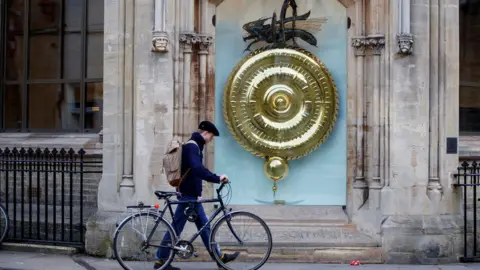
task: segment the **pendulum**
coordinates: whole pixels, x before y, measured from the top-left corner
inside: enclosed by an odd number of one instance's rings
[[[287,162],[284,158],[278,157],[274,156],[276,157],[271,157],[267,159],[264,165],[264,171],[267,177],[274,181],[273,187],[272,188],[274,195],[275,196],[277,189],[277,181],[278,181],[284,178],[288,175],[288,171],[289,171]]]

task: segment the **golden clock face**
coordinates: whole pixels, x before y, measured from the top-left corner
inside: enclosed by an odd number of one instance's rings
[[[239,144],[256,156],[263,157],[280,157],[287,160],[295,159],[306,155],[321,145],[331,132],[334,126],[338,111],[338,95],[333,79],[325,66],[312,54],[300,48],[275,49],[254,51],[240,61],[231,73],[224,89],[223,106],[225,120],[230,131]]]

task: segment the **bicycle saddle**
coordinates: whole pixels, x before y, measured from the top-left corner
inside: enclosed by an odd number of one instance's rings
[[[177,192],[158,191],[155,191],[154,194],[160,199],[170,198],[170,197],[178,195],[177,194]]]

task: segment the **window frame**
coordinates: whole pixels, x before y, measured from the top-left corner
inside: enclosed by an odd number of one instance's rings
[[[459,72],[462,72],[462,62],[465,57],[466,50],[464,46],[466,46],[467,38],[466,32],[467,30],[466,24],[469,22],[460,18],[462,16],[468,15],[468,9],[469,7],[467,2],[467,10],[459,8],[458,12],[459,16],[459,41],[458,39],[459,45]],[[464,80],[459,76],[458,88],[459,93],[458,116],[458,131],[459,137],[463,137],[467,138],[478,137],[480,141],[480,130],[476,131],[466,130],[462,130],[460,126],[461,117],[460,112],[462,107],[460,106],[461,102],[460,98],[461,96],[462,86],[470,87],[468,86],[480,87],[480,82],[475,82]],[[462,38],[462,32],[463,34],[463,41]]]
[[[6,80],[7,63],[6,48],[8,40],[7,33],[8,22],[9,18],[6,0],[1,2],[0,7],[1,12],[0,17],[1,28],[0,33],[0,76],[2,77],[0,83],[0,104],[4,105],[6,89],[7,85],[21,85],[22,110],[22,124],[21,128],[5,128],[6,118],[6,106],[2,106],[0,113],[0,133],[93,133],[97,133],[101,131],[103,127],[91,128],[85,128],[86,104],[87,85],[91,83],[103,83],[103,75],[99,78],[87,78],[88,58],[88,38],[89,34],[102,34],[104,39],[104,19],[101,29],[89,29],[88,22],[88,11],[90,2],[99,0],[82,0],[81,28],[67,31],[65,25],[65,0],[59,0],[59,21],[56,29],[39,33],[31,33],[36,31],[32,31],[30,25],[31,16],[30,9],[32,4],[30,0],[25,0],[24,5],[24,13],[22,34],[23,36],[23,76],[20,80],[12,81]],[[80,89],[79,108],[80,112],[79,119],[79,128],[74,129],[56,128],[51,129],[45,128],[28,128],[29,103],[29,89],[31,85],[40,84],[51,84],[58,85],[64,91],[64,86],[69,83],[75,83],[80,85]],[[50,34],[55,35],[58,40],[59,57],[58,62],[59,74],[58,78],[52,79],[30,79],[30,56],[31,36],[41,34],[46,35]],[[80,66],[80,78],[64,78],[65,50],[65,37],[69,34],[80,34],[81,43],[80,48],[82,56]],[[102,99],[102,107],[100,111],[103,118],[103,96]]]

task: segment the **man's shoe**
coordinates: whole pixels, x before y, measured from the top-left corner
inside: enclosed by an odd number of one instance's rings
[[[161,261],[157,261],[157,263],[156,261],[153,268],[156,269],[160,269],[164,264],[165,263]],[[164,270],[181,270],[180,268],[172,266],[173,265],[170,265],[163,269]]]
[[[225,253],[221,256],[220,260],[225,264],[226,264],[235,260],[240,254],[240,252],[236,252],[229,254]],[[217,265],[219,268],[223,268],[218,262]]]

